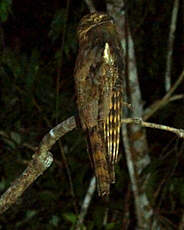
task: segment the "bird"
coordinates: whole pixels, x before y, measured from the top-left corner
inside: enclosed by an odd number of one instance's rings
[[[79,46],[78,53],[75,64],[74,75],[76,98],[80,125],[84,131],[89,141],[89,145],[88,148],[90,152],[97,182],[98,195],[101,197],[109,197],[110,191],[110,185],[115,182],[115,174],[114,167],[118,160],[122,111],[123,81],[124,73],[123,52],[120,40],[115,23],[112,17],[103,12],[95,12],[85,15],[80,21],[77,30],[77,34]]]

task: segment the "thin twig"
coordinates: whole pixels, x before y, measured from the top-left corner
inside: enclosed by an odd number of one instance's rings
[[[72,200],[74,208],[76,214],[78,214],[78,208],[76,200],[76,195],[75,195],[73,183],[70,169],[67,159],[65,155],[64,149],[62,143],[62,142],[60,139],[58,142],[59,146],[62,159],[62,163],[63,163],[66,170],[66,173],[67,175],[70,188],[70,191],[73,199]]]
[[[143,117],[143,121],[144,119],[145,121],[149,119],[154,113],[160,109],[166,104],[167,104],[168,100],[170,100],[171,95],[172,95],[178,86],[180,85],[184,78],[184,70],[183,70],[179,77],[174,84],[163,98],[159,101],[150,106],[146,111]]]
[[[62,55],[58,58],[57,63],[57,69],[56,86],[56,123],[58,123],[58,116],[59,100],[60,85],[61,71],[63,60],[63,55],[65,40],[67,28],[68,15],[70,3],[70,0],[67,0],[66,11],[66,18],[63,28],[62,38],[60,50],[60,55]]]
[[[170,30],[168,44],[168,51],[166,65],[165,81],[165,85],[166,93],[171,87],[171,74],[172,60],[173,48],[175,36],[174,36],[176,28],[177,20],[178,11],[179,7],[179,0],[174,0],[173,3],[172,17],[171,20]]]
[[[182,210],[181,220],[180,221],[178,229],[181,230],[183,230],[184,228],[184,210]]]
[[[42,110],[42,109],[38,103],[37,102],[34,96],[32,99],[32,101],[33,103],[37,109],[41,114],[46,123],[49,128],[53,127],[52,126],[51,123],[47,118],[45,115],[45,114]]]
[[[103,223],[104,229],[106,225],[107,225],[108,221],[109,207],[106,207],[104,214]]]
[[[59,95],[61,83],[60,80],[61,76],[61,72],[63,60],[63,54],[65,42],[65,39],[67,30],[67,26],[68,16],[70,4],[70,0],[67,0],[66,11],[66,18],[65,23],[63,29],[62,39],[61,43],[60,52],[61,56],[58,59],[57,66],[57,70],[56,87],[56,123],[58,123],[58,117],[59,99]],[[73,198],[73,203],[76,214],[78,213],[76,201],[73,185],[70,169],[67,160],[62,143],[61,139],[60,141],[59,139],[58,143],[62,159],[62,161],[66,170],[66,173],[68,178],[71,194]]]
[[[131,199],[131,186],[129,183],[128,187],[124,200],[124,211],[123,209],[124,215],[122,221],[122,230],[127,230],[130,224],[130,209],[131,201],[130,203]]]
[[[85,216],[86,216],[88,208],[90,204],[91,200],[96,188],[96,180],[95,176],[93,176],[90,182],[88,190],[82,204],[81,209],[78,220],[76,230],[80,230]]]
[[[70,0],[67,0],[66,11],[66,18],[65,23],[63,29],[62,39],[61,43],[60,52],[61,55],[59,59],[58,57],[57,70],[56,88],[56,123],[58,123],[58,117],[59,99],[59,95],[61,82],[60,81],[61,75],[61,71],[63,60],[63,55],[65,40],[67,29],[68,14],[70,5]],[[62,145],[62,141],[60,140],[59,139],[58,143],[62,159],[64,166],[66,170],[66,172],[68,179],[70,187],[71,194],[73,198],[74,207],[76,214],[77,212],[77,206],[75,200],[75,195],[73,187],[72,179],[69,166],[67,160],[66,156],[65,155],[64,149]]]
[[[131,123],[133,124],[142,125],[140,126],[150,128],[163,130],[168,131],[174,133],[181,138],[184,138],[184,130],[182,129],[178,129],[168,126],[152,123],[143,121],[141,118],[129,118],[125,119],[122,119],[122,123],[131,124]]]
[[[90,11],[90,13],[92,13],[96,11],[96,10],[92,1],[90,0],[85,0],[85,2],[88,7]]]
[[[175,95],[169,98],[168,103],[173,101],[178,100],[184,99],[184,95],[182,94],[177,94],[179,95]]]
[[[49,168],[53,161],[52,155],[49,151],[58,139],[76,127],[75,117],[70,117],[52,129],[51,129],[49,133],[45,135],[41,142],[39,147],[32,157],[33,158],[29,163],[27,167],[20,177],[17,179],[15,181],[1,197],[0,200],[0,214],[1,214],[7,210],[10,206],[16,202],[16,201],[31,184],[48,168]]]
[[[126,150],[126,160],[129,171],[130,178],[131,182],[132,190],[134,195],[135,203],[136,214],[138,219],[141,219],[140,214],[141,214],[139,202],[139,196],[138,183],[136,173],[134,162],[135,161],[131,158],[133,157],[131,153],[131,149],[129,141],[128,132],[127,127],[124,125],[122,125],[122,135],[123,139],[124,147]],[[125,124],[127,119],[123,119],[122,122],[122,124]],[[130,119],[132,120],[131,117]]]

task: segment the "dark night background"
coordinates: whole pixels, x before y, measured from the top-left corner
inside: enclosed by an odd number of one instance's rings
[[[75,99],[73,72],[77,50],[76,29],[80,18],[90,11],[83,0],[70,1],[67,9],[67,1],[52,0],[34,1],[28,0],[22,1],[0,0],[0,104],[0,191],[1,195],[24,169],[42,138],[50,129],[58,123],[77,113]],[[24,194],[7,212],[0,217],[0,229],[50,230],[55,229],[74,229],[74,225],[93,173],[86,149],[85,135],[78,129],[69,133],[62,138],[60,148],[57,143],[51,150],[54,156],[54,163]],[[165,95],[164,80],[168,36],[172,9],[172,0],[160,1],[161,0],[139,1],[127,1],[126,10],[135,46],[136,55],[139,78],[144,108],[146,108]],[[167,223],[172,229],[176,229],[182,215],[184,207],[184,159],[183,152],[184,146],[183,141],[173,134],[157,130],[149,129],[147,135],[151,160],[151,166],[144,171],[151,173],[151,177],[147,187],[147,194],[160,220]],[[112,186],[111,200],[109,204],[109,225],[104,229],[122,229],[122,219],[125,206],[125,193],[130,192],[130,217],[132,222],[129,229],[133,229],[135,219],[133,195],[129,190],[129,178],[122,144],[121,151],[122,156],[117,167],[117,183]],[[184,129],[184,113],[183,98],[169,103],[151,117],[149,121]],[[183,68],[184,58],[184,29],[183,25],[184,19],[184,1],[181,0],[175,36],[172,70],[172,82],[174,83],[179,76]],[[101,229],[106,206],[95,193],[84,222],[86,229]],[[74,196],[72,194],[65,162],[63,158],[64,152],[72,181]],[[96,1],[96,10],[105,11],[105,1]],[[184,86],[183,81],[174,94],[183,94]]]

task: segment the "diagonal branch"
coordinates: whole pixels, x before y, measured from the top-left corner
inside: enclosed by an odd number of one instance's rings
[[[23,193],[39,176],[43,174],[46,169],[49,168],[53,161],[52,155],[49,151],[54,144],[55,144],[57,140],[68,132],[75,128],[76,126],[75,118],[72,116],[55,127],[49,131],[49,133],[44,136],[42,140],[38,149],[32,157],[33,158],[29,163],[27,167],[19,178],[18,177],[15,181],[3,195],[1,196],[0,201],[0,214],[1,214],[7,210],[10,206],[16,202],[16,201]]]
[[[59,124],[57,126],[50,130],[48,134],[46,134],[42,140],[38,149],[33,156],[27,167],[20,177],[17,179],[15,181],[4,194],[0,197],[0,214],[4,213],[10,206],[16,202],[16,201],[23,193],[39,176],[43,174],[46,169],[49,168],[53,161],[52,155],[49,151],[54,144],[55,144],[58,139],[76,127],[76,122],[73,116]],[[184,130],[162,125],[146,122],[141,119],[137,118],[128,118],[122,120],[122,123],[131,124],[136,124],[145,127],[154,128],[176,133],[180,138],[184,138]],[[79,219],[79,223],[82,223],[91,199],[93,193],[95,189],[95,177],[91,181],[88,192],[87,193],[83,205],[81,209],[81,213]]]
[[[152,115],[166,104],[167,104],[171,97],[171,96],[174,92],[184,79],[184,70],[183,70],[179,77],[174,84],[163,98],[149,107],[146,111],[143,117],[143,120],[148,120]]]
[[[76,230],[80,230],[81,228],[81,226],[87,213],[88,208],[90,204],[92,198],[96,188],[96,179],[94,175],[91,179],[88,189],[88,190],[83,201],[81,208],[80,214],[78,218],[77,227],[76,225]]]
[[[174,0],[173,3],[172,17],[171,20],[170,30],[168,44],[168,51],[166,65],[165,82],[165,86],[166,92],[170,89],[171,85],[171,72],[172,60],[173,48],[175,36],[174,36],[176,28],[177,21],[177,17],[179,8],[179,0]]]

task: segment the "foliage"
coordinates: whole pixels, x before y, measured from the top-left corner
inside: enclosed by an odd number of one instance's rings
[[[57,10],[51,23],[50,30],[48,35],[51,39],[53,43],[60,38],[61,38],[61,35],[64,35],[66,29],[66,31],[67,31],[65,40],[68,41],[64,43],[64,47],[63,52],[64,53],[66,58],[70,56],[70,53],[72,53],[76,52],[76,48],[77,44],[76,43],[76,39],[75,26],[72,24],[67,24],[67,28],[66,26],[67,20],[67,13],[66,9],[59,9],[61,10]],[[58,50],[55,55],[56,59],[60,57],[61,53],[61,50]]]
[[[0,3],[0,13],[1,11],[0,16],[0,18],[1,22],[5,22],[8,18],[8,17],[11,12],[11,10],[12,0],[2,0]]]

